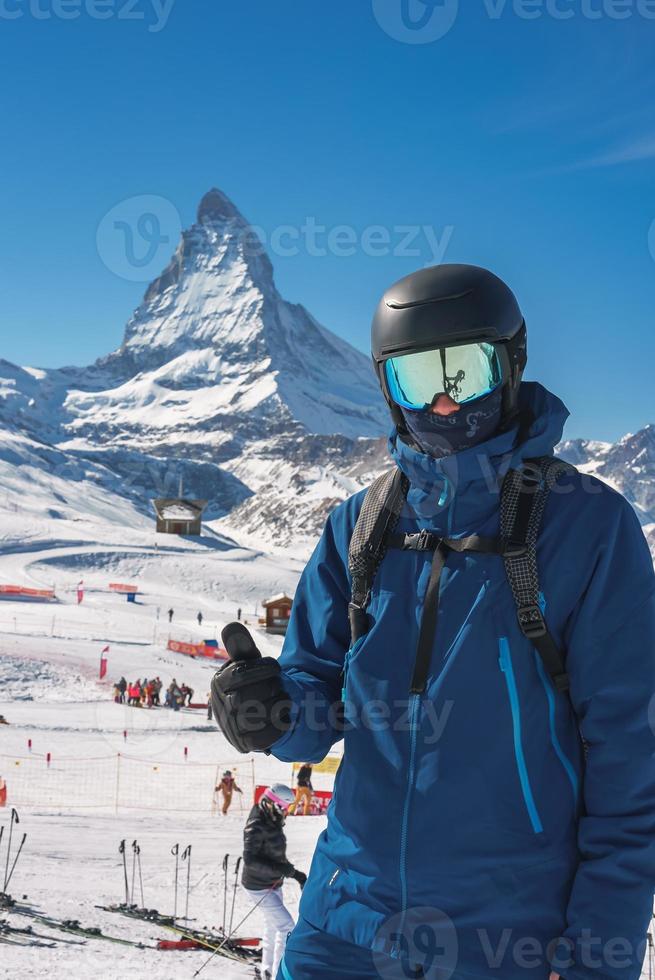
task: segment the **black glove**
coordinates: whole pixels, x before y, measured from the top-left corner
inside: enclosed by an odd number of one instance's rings
[[[300,870],[294,869],[293,873],[290,877],[297,881],[302,891],[307,881],[307,875]]]
[[[271,657],[262,658],[249,632],[241,623],[233,622],[222,630],[222,640],[231,660],[216,673],[211,683],[211,699],[213,715],[228,740],[239,752],[266,751],[290,728],[291,702],[282,685],[279,663]]]

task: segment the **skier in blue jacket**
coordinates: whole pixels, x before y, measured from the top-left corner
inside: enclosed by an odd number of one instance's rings
[[[282,761],[319,761],[343,737],[345,746],[326,829],[321,836],[279,977],[283,980],[394,978],[629,980],[639,979],[655,890],[655,774],[651,703],[655,689],[655,579],[651,557],[634,511],[622,496],[600,481],[571,469],[557,475],[539,524],[536,565],[512,582],[503,563],[513,545],[503,537],[504,479],[508,473],[530,474],[533,460],[552,457],[568,414],[561,401],[538,384],[521,382],[526,359],[526,326],[513,294],[495,275],[471,266],[443,266],[410,275],[385,293],[373,325],[373,357],[395,425],[388,445],[404,491],[393,536],[397,546],[378,561],[366,596],[358,600],[349,548],[367,494],[358,494],[334,510],[299,585],[282,657],[262,659],[242,626],[227,627],[224,639],[233,659],[213,679],[214,714],[226,735],[240,751],[269,751]],[[538,573],[539,608],[517,609],[515,589],[531,586]]]

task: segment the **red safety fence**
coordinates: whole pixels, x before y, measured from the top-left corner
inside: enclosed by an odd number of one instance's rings
[[[44,600],[55,600],[55,590],[45,590],[35,589],[12,585],[0,585],[0,598],[24,598]]]
[[[331,791],[313,790],[312,799],[311,812],[307,815],[316,816],[325,814],[332,799],[333,794]],[[254,804],[258,804],[265,792],[269,787],[265,785],[255,785]],[[292,813],[291,815],[295,815],[299,816],[303,813]],[[304,813],[304,801],[301,805]]]
[[[123,593],[128,593],[135,594],[139,592],[138,586],[120,583],[109,583],[109,590],[114,592]]]
[[[202,657],[224,661],[228,659],[227,651],[222,648],[207,645],[203,643],[199,644],[186,643],[174,640],[169,640],[166,648],[174,652],[179,653],[193,657]]]

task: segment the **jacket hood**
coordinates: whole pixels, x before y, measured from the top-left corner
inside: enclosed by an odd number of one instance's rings
[[[389,439],[389,450],[394,461],[410,481],[411,487],[408,496],[408,503],[418,516],[424,518],[434,517],[454,503],[456,498],[464,499],[464,491],[471,489],[473,484],[479,484],[478,492],[469,494],[462,516],[465,524],[476,517],[475,496],[482,505],[485,499],[495,505],[501,481],[509,469],[517,467],[523,460],[553,454],[554,448],[561,440],[565,423],[570,413],[560,399],[538,383],[523,381],[519,393],[519,414],[515,425],[480,444],[449,456],[436,459],[413,448],[403,441],[395,427]],[[449,531],[455,533],[454,506],[448,520]]]

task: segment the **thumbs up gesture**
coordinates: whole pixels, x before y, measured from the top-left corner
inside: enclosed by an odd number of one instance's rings
[[[227,625],[222,632],[222,640],[230,659],[214,676],[211,686],[211,699],[214,718],[230,743],[240,752],[266,751],[290,728],[291,703],[283,687],[280,666],[274,658],[262,656],[247,628],[237,621]]]

